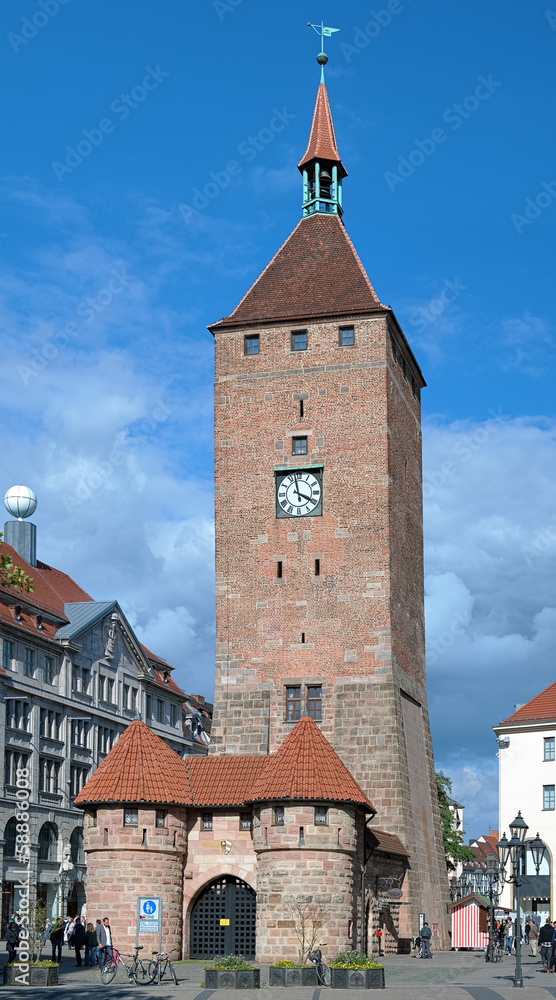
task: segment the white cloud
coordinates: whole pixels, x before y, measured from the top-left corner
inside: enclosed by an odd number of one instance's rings
[[[514,704],[526,702],[554,680],[554,648],[556,644],[556,601],[552,587],[556,568],[556,512],[553,463],[556,423],[547,420],[507,419],[497,414],[478,424],[427,422],[424,429],[424,447],[426,591],[429,707],[437,765],[455,755],[462,775],[468,759],[473,763],[474,781],[481,783],[486,802],[490,801],[491,768],[497,750],[491,727],[512,713]],[[483,811],[482,828],[469,829],[472,836],[486,831],[487,816]],[[475,795],[476,812],[467,814],[480,821],[480,794]],[[463,793],[455,790],[455,797],[467,805]]]

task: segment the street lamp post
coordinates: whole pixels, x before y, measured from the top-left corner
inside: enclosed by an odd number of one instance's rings
[[[486,958],[487,961],[493,961],[494,939],[494,906],[498,901],[498,886],[500,878],[499,871],[495,868],[496,860],[495,856],[491,852],[486,859],[486,867],[482,873],[486,879],[488,888],[488,896],[490,904],[489,925],[489,941]]]
[[[522,886],[531,883],[538,875],[547,848],[538,835],[528,844],[524,843],[528,827],[519,811],[518,815],[510,826],[511,840],[507,840],[505,833],[497,845],[500,862],[500,876],[502,881],[515,886],[516,923],[515,930],[516,964],[514,980],[514,987],[523,987],[523,980],[521,962],[520,905],[520,891]],[[534,876],[526,876],[526,862],[527,848],[530,849],[536,871]],[[506,865],[510,861],[511,865],[511,874],[506,874]]]

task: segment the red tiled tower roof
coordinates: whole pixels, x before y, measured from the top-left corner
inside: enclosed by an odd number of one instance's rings
[[[352,776],[312,719],[306,715],[297,723],[276,752],[265,759],[265,766],[248,795],[249,801],[280,800],[284,799],[347,802],[361,806],[369,812],[376,813],[374,808]]]
[[[379,300],[340,218],[335,215],[314,214],[302,219],[232,313],[209,328],[213,332],[221,328],[244,325],[250,323],[266,323],[278,320],[302,320],[306,322],[309,318],[349,315],[384,309]]]
[[[522,706],[510,716],[499,724],[502,725],[531,721],[552,720],[556,720],[556,682],[545,689],[539,694]]]
[[[92,803],[158,803],[184,805],[191,805],[193,801],[184,760],[141,721],[137,720],[131,723],[74,800],[77,805]]]
[[[194,804],[199,807],[208,806],[231,806],[244,805],[250,797],[250,792],[269,758],[259,755],[223,755],[221,756],[192,756],[185,759],[191,786]]]
[[[322,81],[318,88],[317,95],[308,144],[306,151],[298,166],[300,170],[314,159],[333,161],[338,164],[344,177],[348,175],[343,165],[338,152],[326,86]]]

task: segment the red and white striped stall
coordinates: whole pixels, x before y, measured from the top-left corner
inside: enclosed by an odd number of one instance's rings
[[[473,893],[449,905],[451,912],[451,948],[486,949],[489,942],[489,904],[486,898]]]

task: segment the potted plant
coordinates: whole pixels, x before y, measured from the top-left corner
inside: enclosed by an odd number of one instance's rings
[[[9,964],[4,964],[3,975],[3,984],[14,986],[49,986],[58,985],[58,964],[49,960],[34,962],[25,962],[19,961]]]
[[[270,965],[269,982],[271,986],[317,986],[317,980],[316,969],[314,965],[309,966],[299,962],[295,962],[287,960],[283,960]]]
[[[355,951],[350,951],[339,954],[330,965],[331,973],[331,988],[345,989],[354,988],[372,988],[376,989],[385,987],[384,967],[368,958],[364,955]]]
[[[252,989],[260,987],[260,968],[248,962],[241,956],[215,956],[212,966],[205,966],[205,989],[214,989],[234,988],[239,989]]]

